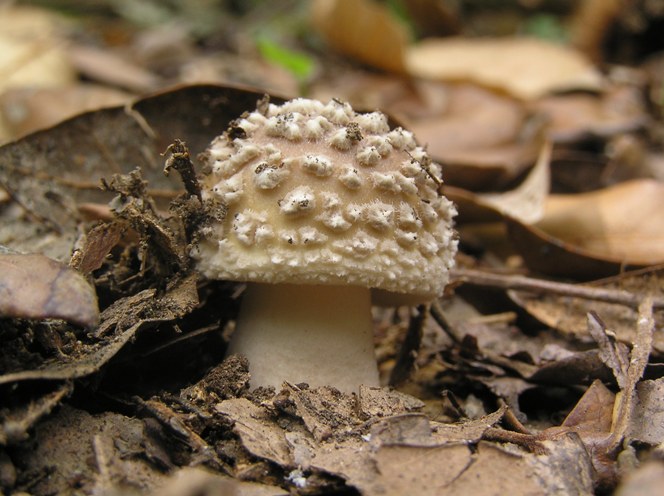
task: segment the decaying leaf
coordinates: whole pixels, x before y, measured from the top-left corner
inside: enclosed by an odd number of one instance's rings
[[[637,399],[628,435],[629,437],[641,442],[653,445],[659,445],[664,442],[664,382],[661,378],[654,380],[645,380],[639,383],[636,388]]]
[[[637,311],[633,306],[565,295],[545,294],[537,295],[523,291],[509,291],[510,297],[538,320],[566,335],[589,343],[590,337],[587,316],[591,310],[601,317],[602,321],[622,343],[633,343],[636,337],[636,330],[634,324],[638,318]],[[659,269],[653,271],[628,273],[593,284],[590,288],[620,290],[645,297],[649,294],[661,294],[663,283]],[[653,338],[653,349],[659,352],[664,351],[664,336],[656,332]],[[654,318],[658,327],[664,326],[664,315],[661,309],[655,312]]]
[[[149,445],[142,421],[114,413],[106,413],[95,415],[64,405],[56,415],[37,426],[35,430],[35,442],[22,445],[14,457],[23,464],[30,464],[37,473],[48,473],[48,477],[25,477],[17,480],[17,488],[25,488],[36,494],[63,494],[72,491],[72,475],[79,474],[77,486],[87,494],[107,492],[116,487],[126,491],[133,487],[145,490],[157,487],[166,476],[149,463]]]
[[[59,357],[46,361],[41,367],[31,370],[24,370],[6,374],[0,376],[0,384],[39,379],[54,380],[74,379],[89,375],[97,371],[125,346],[141,328],[161,322],[174,320],[190,312],[198,302],[195,275],[175,283],[162,295],[157,296],[155,290],[145,290],[132,297],[122,299],[102,312],[100,325],[96,328],[96,339],[79,347],[76,356],[69,356],[66,361]]]
[[[492,87],[503,88],[518,98],[533,99],[554,91],[577,89],[598,90],[602,85],[602,78],[595,68],[579,53],[572,49],[541,40],[520,37],[522,38],[430,39],[411,46],[406,53],[406,62],[408,70],[412,75],[431,79],[446,80],[470,80]]]
[[[562,432],[573,432],[579,435],[586,445],[591,445],[602,441],[608,437],[611,429],[614,405],[616,397],[601,381],[595,380],[588,388],[560,426],[549,428],[541,434],[541,438],[554,438]]]
[[[164,177],[162,152],[177,138],[184,140],[194,156],[205,149],[212,139],[227,127],[228,123],[248,108],[254,108],[262,93],[244,89],[209,85],[193,85],[141,98],[129,106],[122,106],[86,113],[46,130],[35,133],[0,148],[0,186],[12,194],[12,199],[30,215],[33,225],[36,219],[59,239],[65,239],[59,260],[67,260],[79,234],[79,224],[84,220],[79,208],[82,204],[95,204],[106,205],[113,196],[99,188],[100,180],[140,168],[144,177],[149,181],[151,195],[163,204],[175,197],[181,186],[178,180]],[[9,237],[5,242],[10,248],[18,248],[22,240]]]
[[[45,256],[36,254],[18,254],[0,253],[0,316],[7,317],[33,319],[62,319],[88,328],[92,327],[98,322],[99,312],[95,290],[81,274]]]
[[[315,27],[332,47],[363,62],[368,63],[375,67],[392,71],[402,72],[404,68],[404,51],[407,39],[406,31],[389,13],[383,6],[372,0],[357,0],[353,2],[334,0],[316,0],[312,7],[312,19]]]

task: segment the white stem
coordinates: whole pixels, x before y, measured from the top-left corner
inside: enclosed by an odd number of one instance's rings
[[[331,385],[345,392],[358,392],[359,385],[378,386],[379,382],[374,350],[370,289],[351,286],[249,284],[244,295],[234,334],[231,340],[229,354],[240,353],[249,359],[252,387],[263,386],[273,386],[278,390],[284,381],[295,383],[307,382],[312,387]]]

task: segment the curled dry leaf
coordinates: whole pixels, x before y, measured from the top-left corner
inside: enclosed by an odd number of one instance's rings
[[[633,180],[597,191],[575,195],[553,195],[549,197],[544,217],[536,226],[545,232],[598,258],[630,265],[653,265],[664,262],[664,184],[653,180]]]
[[[451,84],[445,87],[445,106],[435,115],[418,116],[405,114],[404,119],[419,141],[426,146],[430,156],[444,165],[444,178],[447,184],[472,190],[498,190],[513,181],[535,162],[543,142],[537,124],[533,125],[522,103],[506,95],[471,84]]]
[[[0,376],[0,384],[5,384],[29,380],[65,380],[83,377],[97,372],[131,340],[141,328],[156,323],[175,320],[191,312],[198,302],[196,287],[196,276],[191,276],[180,281],[176,281],[162,294],[158,296],[156,290],[152,289],[145,290],[130,297],[120,299],[104,311],[101,316],[101,321],[95,332],[95,340],[81,344],[75,355],[68,356],[66,361],[60,356],[47,361],[37,368],[8,373]]]
[[[664,244],[661,237],[664,232],[664,217],[660,214],[664,209],[664,184],[654,180],[643,179],[630,181],[593,192],[571,195],[552,195],[548,198],[544,217],[534,225],[528,226],[514,220],[507,220],[508,230],[515,247],[530,268],[545,273],[576,278],[595,278],[616,274],[625,267],[656,265],[664,262]]]
[[[545,143],[536,164],[521,183],[512,190],[500,193],[474,193],[459,188],[444,186],[444,194],[457,204],[459,212],[459,222],[471,222],[475,221],[486,222],[498,220],[504,215],[517,219],[525,224],[529,224],[540,220],[544,212],[544,205],[550,189],[550,173],[549,168],[551,156],[551,143]]]
[[[430,79],[464,81],[472,81],[491,87],[500,88],[519,98],[526,99],[534,99],[555,91],[568,90],[599,90],[602,85],[601,75],[581,54],[573,49],[542,40],[527,38],[469,39],[451,38],[449,39],[429,39],[410,47],[406,54],[406,63],[408,71],[411,75]]]
[[[8,133],[5,137],[12,140],[37,130],[46,128],[66,119],[86,111],[124,104],[130,100],[130,96],[123,92],[106,87],[89,84],[78,84],[80,85],[54,88],[17,88],[8,90],[0,96],[0,120],[4,120]]]
[[[386,8],[373,0],[356,0],[352,2],[341,0],[316,0],[312,7],[312,19],[314,26],[331,46],[337,50],[358,60],[369,64],[377,68],[400,72],[404,71],[404,52],[407,40],[407,34],[405,28],[392,18]]]
[[[57,262],[42,255],[32,254],[0,254],[0,316],[7,317],[33,319],[62,319],[86,327],[93,327],[99,319],[99,312],[95,290],[81,274]]]

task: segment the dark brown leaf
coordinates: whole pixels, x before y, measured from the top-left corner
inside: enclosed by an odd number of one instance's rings
[[[34,319],[62,319],[86,327],[93,327],[98,322],[99,312],[95,290],[81,274],[64,266],[57,262],[42,255],[32,254],[0,254],[0,315],[7,317]]]

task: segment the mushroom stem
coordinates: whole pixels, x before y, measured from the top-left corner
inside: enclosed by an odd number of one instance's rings
[[[358,392],[359,385],[378,386],[379,382],[374,350],[370,292],[368,288],[349,286],[266,284],[250,283],[247,287],[229,349],[229,354],[241,353],[248,358],[252,387],[263,386],[272,386],[279,390],[285,380],[294,384],[305,382],[313,387],[331,385],[344,392]]]

